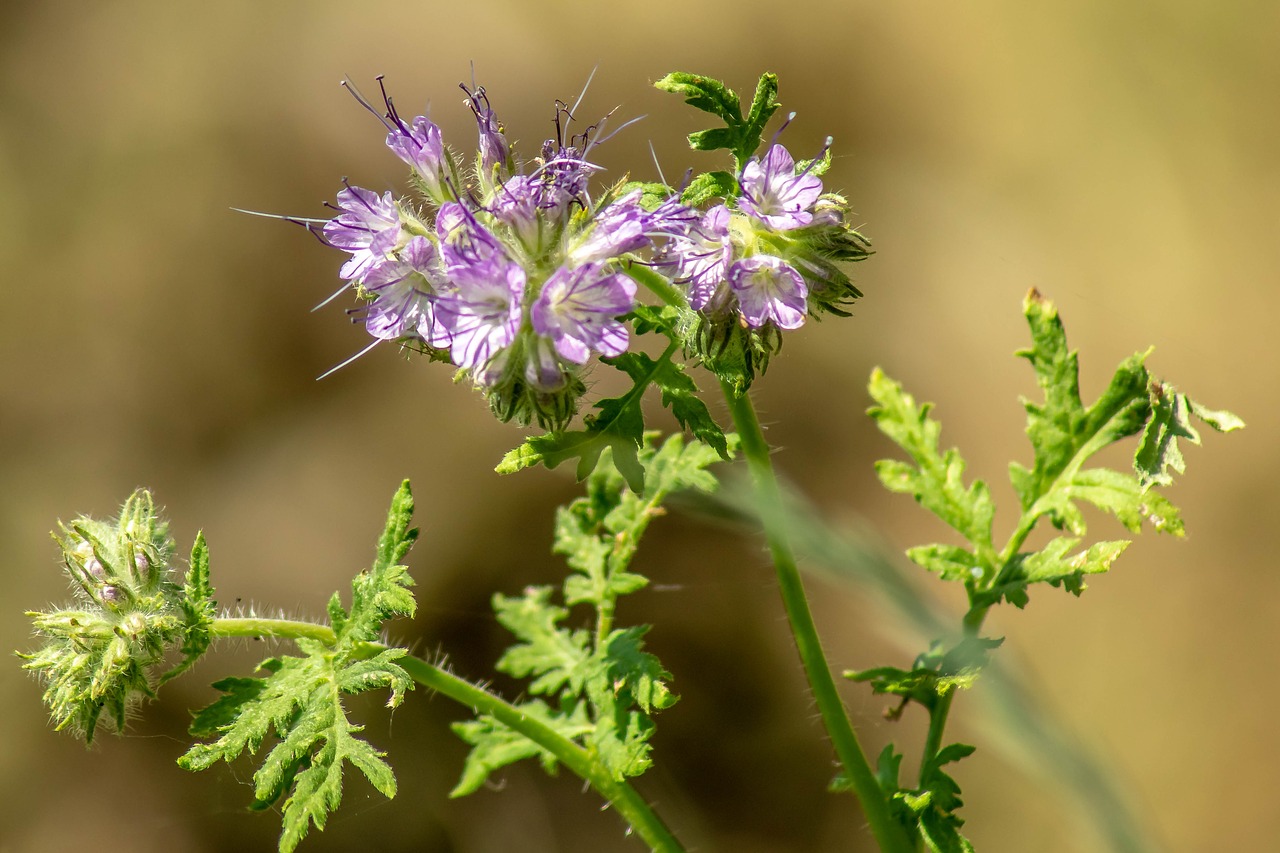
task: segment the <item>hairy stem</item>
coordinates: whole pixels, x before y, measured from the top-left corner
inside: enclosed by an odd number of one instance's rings
[[[915,850],[904,829],[895,820],[841,700],[822,648],[802,584],[786,525],[782,496],[770,459],[769,448],[749,396],[736,394],[730,385],[722,381],[722,389],[732,415],[753,480],[763,526],[776,571],[781,595],[799,654],[826,729],[846,774],[863,809],[871,829],[882,850],[888,853],[908,853]]]
[[[454,675],[419,657],[407,655],[396,661],[416,682],[449,698],[479,714],[487,714],[552,753],[557,760],[593,787],[622,817],[651,849],[663,853],[684,853],[684,848],[640,794],[626,780],[618,780],[584,749],[495,695]],[[221,637],[268,636],[287,639],[307,638],[333,645],[337,639],[331,627],[308,622],[250,617],[215,619],[209,630],[212,635]],[[388,647],[375,643],[362,643],[356,652],[373,656]]]

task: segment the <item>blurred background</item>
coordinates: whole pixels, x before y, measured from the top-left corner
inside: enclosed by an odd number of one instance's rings
[[[369,560],[388,500],[402,477],[415,482],[423,540],[411,557],[421,615],[393,630],[425,651],[444,650],[460,674],[483,679],[507,642],[487,606],[490,593],[559,580],[564,566],[549,554],[553,507],[576,493],[561,470],[500,478],[491,468],[522,437],[442,368],[382,348],[319,383],[314,378],[366,345],[337,304],[309,313],[335,287],[342,258],[294,226],[232,213],[232,207],[319,217],[345,175],[363,187],[402,188],[404,168],[382,145],[382,130],[337,84],[346,74],[369,90],[382,73],[405,114],[429,105],[448,142],[469,150],[475,127],[455,85],[475,72],[526,157],[549,132],[553,98],[572,99],[598,64],[583,113],[649,116],[598,151],[610,174],[652,178],[650,140],[668,177],[721,163],[686,151],[682,135],[705,125],[697,113],[649,84],[673,69],[709,74],[747,91],[764,69],[780,73],[789,149],[803,158],[832,134],[836,159],[826,183],[847,193],[878,253],[854,272],[866,295],[852,320],[808,325],[754,393],[783,471],[837,523],[865,519],[894,553],[944,534],[910,499],[881,491],[871,462],[894,451],[864,417],[866,376],[875,364],[936,405],[945,433],[1006,505],[996,528],[1012,524],[1006,463],[1028,457],[1018,396],[1035,391],[1031,370],[1011,353],[1025,343],[1020,299],[1032,285],[1060,304],[1090,400],[1122,357],[1154,343],[1153,369],[1208,405],[1236,410],[1250,429],[1187,451],[1189,472],[1168,495],[1185,510],[1185,541],[1144,537],[1078,601],[1049,588],[988,622],[1051,716],[1105,762],[1159,844],[1174,851],[1267,849],[1277,836],[1276,615],[1280,578],[1261,532],[1278,513],[1277,375],[1270,334],[1278,308],[1280,6],[1255,0],[1210,5],[1189,0],[770,3],[597,3],[69,2],[7,2],[0,11],[0,281],[8,316],[0,336],[0,535],[7,586],[0,647],[31,648],[24,611],[66,599],[48,531],[59,517],[112,514],[134,486],[148,485],[166,507],[181,551],[205,530],[220,602],[310,617]],[[760,541],[676,515],[654,525],[638,564],[657,584],[625,604],[619,619],[657,623],[649,638],[684,699],[659,719],[655,770],[638,782],[693,850],[788,851],[871,850],[853,801],[824,794],[833,760],[803,682]],[[191,775],[176,768],[189,709],[211,700],[210,679],[248,672],[262,647],[229,645],[147,707],[126,738],[103,737],[91,750],[48,727],[36,683],[11,659],[0,675],[9,736],[0,741],[0,852],[273,850],[279,819],[249,812],[248,765]],[[396,768],[401,792],[390,804],[351,776],[341,809],[303,851],[627,851],[641,848],[571,775],[548,780],[533,764],[504,771],[496,791],[448,801],[466,749],[447,729],[461,709],[418,692],[388,721],[375,697],[355,707]],[[1056,784],[1003,752],[980,684],[956,703],[952,735],[980,746],[958,769],[972,839],[984,853],[1106,849]],[[876,596],[857,586],[812,579],[817,618],[836,669],[908,662],[912,654]],[[872,753],[892,737],[918,749],[924,715],[886,723],[883,700],[852,684],[845,694]],[[936,583],[921,586],[955,611],[960,601]],[[1119,526],[1097,517],[1090,533],[1117,539]]]

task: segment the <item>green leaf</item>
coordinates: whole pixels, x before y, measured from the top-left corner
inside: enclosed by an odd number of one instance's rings
[[[715,198],[732,199],[740,193],[737,179],[732,173],[725,171],[714,171],[699,175],[692,180],[681,195],[681,202],[685,205],[691,207],[698,207]]]
[[[1086,533],[1087,528],[1080,510],[1075,505],[1075,500],[1084,500],[1113,515],[1132,532],[1139,532],[1144,518],[1157,531],[1180,537],[1184,534],[1184,526],[1177,507],[1153,490],[1146,489],[1136,477],[1108,469],[1096,468],[1076,472],[1037,502],[1036,510],[1049,514],[1057,526],[1075,535]]]
[[[692,378],[688,376],[683,365],[666,358],[656,360],[641,352],[629,352],[617,358],[603,360],[628,374],[637,385],[642,382],[651,383],[660,388],[662,405],[670,410],[682,427],[694,434],[696,438],[715,449],[724,460],[729,458],[724,432],[712,417],[706,405],[698,395],[698,389]]]
[[[339,699],[340,692],[355,693],[375,687],[392,687],[394,697],[413,687],[412,679],[392,660],[404,651],[392,650],[350,666],[321,643],[299,639],[299,646],[308,656],[273,659],[262,665],[268,677],[227,679],[215,685],[225,695],[196,716],[190,730],[195,736],[219,735],[215,742],[195,745],[179,759],[180,766],[192,771],[205,769],[222,759],[230,763],[244,751],[255,753],[272,733],[278,740],[254,776],[255,796],[262,803],[272,802],[291,788],[283,807],[282,851],[293,851],[312,825],[323,830],[328,814],[340,804],[342,763],[347,761],[357,767],[382,794],[394,797],[395,779],[379,752],[355,736],[362,728],[349,722]]]
[[[939,575],[943,580],[973,583],[981,579],[983,572],[980,562],[972,552],[960,547],[937,544],[914,547],[906,552],[909,559],[924,568]]]
[[[721,82],[712,78],[684,72],[673,72],[653,84],[660,90],[683,96],[688,104],[723,119],[731,128],[740,125],[743,120],[738,96]]]
[[[1194,445],[1200,444],[1200,437],[1189,418],[1193,414],[1221,433],[1243,428],[1244,422],[1232,413],[1206,409],[1168,384],[1152,380],[1149,387],[1151,414],[1142,435],[1134,460],[1134,467],[1144,488],[1154,485],[1170,485],[1174,481],[1169,469],[1185,474],[1185,464],[1177,439],[1184,438]]]
[[[668,75],[654,84],[656,88],[683,96],[689,104],[722,120],[726,126],[699,131],[689,135],[689,144],[696,150],[726,149],[732,152],[740,169],[760,146],[764,127],[779,107],[777,99],[778,83],[775,73],[764,73],[759,80],[747,116],[743,118],[739,96],[720,81],[700,75],[677,72]]]
[[[507,727],[490,716],[484,715],[475,720],[454,723],[451,728],[462,740],[473,747],[466,759],[461,777],[449,796],[455,798],[470,794],[482,787],[492,773],[505,766],[527,758],[538,757],[549,774],[554,771],[556,762],[554,755],[519,733]],[[593,731],[594,727],[587,717],[585,703],[577,703],[570,714],[554,711],[539,699],[518,706],[522,713],[542,723],[567,739],[575,740]]]
[[[164,683],[188,670],[207,650],[211,642],[210,628],[216,616],[217,604],[213,597],[213,590],[210,580],[208,547],[201,530],[196,536],[179,604],[183,616],[184,626],[183,640],[180,650],[184,659],[160,677],[159,684]]]
[[[585,479],[594,469],[605,450],[610,449],[614,463],[623,474],[635,492],[643,490],[644,470],[638,459],[638,451],[643,442],[644,420],[639,401],[653,377],[643,377],[622,397],[604,399],[596,403],[598,414],[585,419],[584,429],[551,433],[526,439],[524,443],[506,454],[495,470],[500,474],[510,474],[539,463],[551,470],[567,461],[577,459],[576,476],[578,480]]]
[[[395,494],[371,569],[353,579],[351,610],[346,613],[336,594],[327,606],[337,639],[333,645],[302,638],[295,640],[301,655],[268,659],[260,667],[264,677],[224,679],[213,686],[224,695],[196,715],[189,730],[193,735],[215,741],[197,744],[179,759],[180,766],[193,771],[206,769],[219,761],[231,762],[244,752],[256,753],[269,738],[274,740],[254,778],[254,793],[263,808],[283,797],[280,851],[293,851],[312,826],[323,830],[329,814],[341,804],[343,763],[354,765],[385,796],[394,797],[397,783],[381,752],[356,736],[362,729],[348,720],[340,697],[378,689],[389,690],[388,707],[397,707],[415,682],[396,661],[407,653],[402,649],[370,650],[366,643],[377,637],[386,618],[414,613],[411,578],[400,563],[418,536],[410,524],[414,504],[407,480]],[[208,564],[202,549],[198,560],[194,557],[188,585],[199,593]]]
[[[1008,565],[995,585],[983,594],[983,600],[993,603],[1005,598],[1019,608],[1024,607],[1027,602],[1026,587],[1032,583],[1046,582],[1055,587],[1061,587],[1079,597],[1085,588],[1084,575],[1106,572],[1131,542],[1124,540],[1098,542],[1081,551],[1068,556],[1068,552],[1078,545],[1079,539],[1072,537],[1057,537],[1038,552],[1019,554]]]
[[[607,449],[614,465],[635,493],[644,491],[645,469],[639,458],[639,451],[643,447],[644,419],[640,403],[645,390],[654,383],[661,389],[663,405],[669,408],[683,427],[719,451],[723,459],[729,456],[723,432],[697,394],[697,387],[680,366],[669,360],[677,345],[673,342],[657,360],[642,353],[630,352],[616,359],[602,359],[628,375],[633,381],[632,389],[620,397],[601,400],[596,405],[600,413],[586,419],[584,429],[532,437],[506,455],[495,470],[501,474],[513,473],[539,463],[551,469],[569,460],[577,459],[576,476],[581,481],[597,468],[601,456]],[[662,315],[655,315],[652,319],[657,322]]]
[[[1063,327],[1055,306],[1033,289],[1024,301],[1024,312],[1032,332],[1033,348],[1017,353],[1030,361],[1046,400],[1042,405],[1023,400],[1028,416],[1026,431],[1034,449],[1034,465],[1030,470],[1014,463],[1010,468],[1011,479],[1026,511],[1052,489],[1062,473],[1079,468],[1088,457],[1109,444],[1141,431],[1150,413],[1147,372],[1143,364],[1147,353],[1138,353],[1120,365],[1103,395],[1086,410],[1079,395],[1077,355],[1068,349]],[[1051,518],[1058,527],[1065,526],[1056,504]]]
[[[912,457],[916,465],[894,460],[883,460],[875,464],[882,483],[892,491],[912,494],[922,505],[960,533],[973,545],[976,561],[966,568],[978,565],[994,572],[995,551],[992,540],[993,503],[987,485],[979,479],[966,488],[963,482],[965,463],[956,449],[939,452],[940,424],[929,417],[930,404],[917,405],[913,397],[877,368],[872,373],[869,390],[877,405],[869,410],[879,429]]]
[[[613,631],[605,645],[604,656],[609,687],[616,700],[626,705],[635,704],[646,714],[668,708],[676,702],[678,697],[670,691],[666,683],[672,675],[664,669],[656,657],[643,651],[643,637],[651,629],[647,625]]]
[[[780,105],[777,100],[778,86],[777,74],[767,72],[760,77],[744,126],[740,130],[741,141],[739,147],[735,152],[740,162],[745,162],[760,147],[764,127]]]
[[[513,598],[495,594],[493,604],[499,623],[513,633],[521,642],[507,650],[495,666],[499,670],[520,678],[537,676],[528,689],[535,694],[554,694],[567,687],[574,696],[583,689],[590,652],[588,632],[581,630],[571,632],[557,625],[569,614],[567,610],[550,604],[551,587],[526,588],[523,598]]]

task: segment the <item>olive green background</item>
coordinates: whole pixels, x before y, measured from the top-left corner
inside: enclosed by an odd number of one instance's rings
[[[369,88],[382,72],[406,114],[428,103],[451,145],[469,149],[475,129],[455,84],[475,74],[526,155],[549,131],[553,98],[572,99],[599,64],[583,114],[649,115],[597,152],[609,176],[653,177],[649,139],[668,178],[721,163],[685,150],[682,135],[703,126],[691,109],[648,85],[672,69],[699,71],[748,89],[763,69],[780,73],[784,109],[799,112],[784,141],[801,158],[836,138],[828,185],[846,192],[878,253],[855,271],[866,294],[853,319],[810,324],[793,336],[755,395],[781,468],[837,522],[865,517],[895,551],[945,534],[907,498],[880,491],[870,464],[893,451],[864,418],[866,376],[876,363],[936,406],[946,432],[1006,506],[996,525],[1012,524],[1005,465],[1028,457],[1017,396],[1035,390],[1030,369],[1010,354],[1025,342],[1020,299],[1031,285],[1058,302],[1081,360],[1084,393],[1098,394],[1118,360],[1153,343],[1152,368],[1210,406],[1237,410],[1250,429],[1188,450],[1189,474],[1169,494],[1184,510],[1190,535],[1182,542],[1146,535],[1079,600],[1047,589],[989,621],[1054,716],[1108,762],[1160,843],[1172,851],[1263,850],[1279,835],[1275,559],[1278,387],[1272,330],[1278,305],[1280,6],[1255,0],[704,3],[121,2],[5,3],[0,22],[0,548],[5,592],[0,647],[31,647],[22,611],[66,598],[47,531],[58,517],[111,514],[134,486],[148,485],[166,507],[182,549],[202,527],[210,542],[219,600],[227,606],[310,616],[369,559],[385,506],[401,477],[413,478],[424,537],[411,557],[421,614],[394,634],[482,679],[504,646],[486,599],[562,575],[549,550],[553,505],[576,494],[570,477],[540,470],[500,479],[492,466],[520,437],[445,369],[382,348],[320,383],[314,378],[366,344],[338,303],[309,314],[336,286],[341,257],[293,226],[231,213],[233,207],[320,217],[343,176],[376,190],[403,186],[404,168],[383,146],[379,126],[336,85],[345,74]],[[862,851],[871,847],[853,800],[824,794],[832,759],[803,683],[759,541],[676,516],[655,524],[638,563],[656,585],[623,605],[620,619],[656,622],[650,640],[684,699],[659,719],[655,770],[638,783],[693,850]],[[209,680],[249,669],[263,644],[241,643],[215,655],[145,708],[125,739],[104,738],[90,750],[48,728],[35,683],[11,660],[0,672],[6,736],[0,744],[0,852],[269,850],[278,818],[248,814],[247,764],[194,776],[175,767],[188,710],[210,699]],[[341,810],[304,851],[627,851],[642,847],[578,780],[522,766],[501,774],[501,791],[447,801],[465,751],[447,730],[460,708],[418,692],[389,720],[374,698],[355,707],[401,780],[393,803],[351,780]],[[1000,751],[979,688],[957,702],[953,734],[981,747],[959,770],[971,836],[984,853],[1101,850],[1084,817],[1054,805],[1061,789]],[[836,669],[910,660],[874,595],[813,580],[816,614]],[[844,693],[871,750],[893,737],[917,747],[922,715],[885,723],[880,700],[853,684]],[[1098,517],[1091,532],[1116,539],[1119,526]],[[955,590],[921,586],[957,609]]]

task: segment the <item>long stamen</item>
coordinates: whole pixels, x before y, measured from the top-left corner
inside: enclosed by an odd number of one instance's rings
[[[381,340],[375,340],[374,342],[356,354],[319,376],[316,381],[320,381],[344,367],[352,363],[369,352],[381,342]]]
[[[356,100],[359,104],[373,115],[390,131],[395,131],[397,128],[388,121],[363,95],[349,78],[344,78],[340,83]],[[382,75],[377,78],[381,86]]]
[[[392,99],[387,92],[384,81],[385,75],[378,75],[376,78],[381,90],[387,110],[387,118],[394,122],[395,128],[398,128],[402,134],[412,140],[416,143],[408,127],[400,117],[395,107]]]

